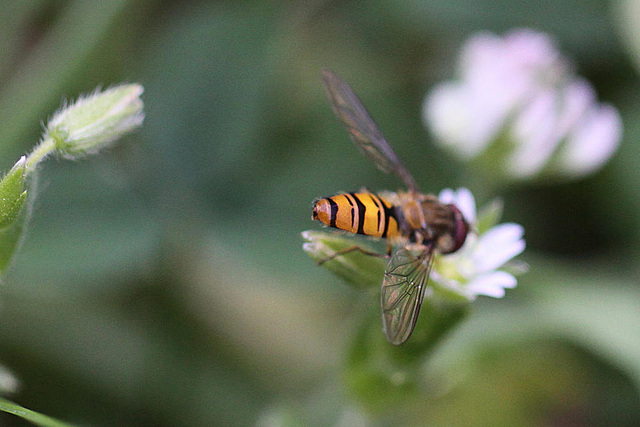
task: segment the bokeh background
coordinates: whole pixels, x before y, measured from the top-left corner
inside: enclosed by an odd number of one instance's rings
[[[558,0],[535,2],[521,0],[299,1],[27,1],[0,4],[0,167],[5,171],[38,141],[42,123],[68,98],[122,81],[143,83],[146,119],[142,129],[101,155],[74,162],[50,158],[41,168],[31,224],[21,250],[0,287],[0,362],[14,371],[22,386],[10,399],[39,412],[86,425],[462,425],[640,425],[640,244],[640,127],[640,1]],[[335,70],[353,86],[425,192],[466,185],[483,205],[490,196],[466,167],[435,146],[420,117],[423,98],[435,83],[452,78],[458,49],[470,35],[485,29],[499,34],[521,26],[547,32],[597,90],[600,99],[619,107],[625,128],[622,146],[605,169],[586,179],[559,185],[516,185],[503,188],[504,218],[526,228],[528,272],[504,300],[478,299],[467,322],[452,333],[430,359],[450,381],[428,388],[422,410],[405,410],[401,399],[377,408],[342,382],[346,351],[371,298],[316,266],[301,249],[300,231],[320,228],[310,220],[311,200],[343,190],[400,188],[396,178],[379,173],[354,147],[328,107],[320,77],[322,66]],[[25,425],[19,419],[2,413],[1,425]]]

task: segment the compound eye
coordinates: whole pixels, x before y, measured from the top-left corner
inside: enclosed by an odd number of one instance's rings
[[[469,230],[469,225],[460,211],[455,205],[449,203],[448,207],[450,207],[454,214],[454,227],[452,235],[453,242],[452,249],[445,253],[450,253],[454,252],[458,250],[462,247],[466,240]]]

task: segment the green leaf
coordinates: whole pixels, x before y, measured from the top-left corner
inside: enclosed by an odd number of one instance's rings
[[[27,193],[25,190],[25,166],[26,158],[23,156],[3,178],[0,182],[0,230],[10,226],[17,220],[19,214],[23,208]]]
[[[3,203],[0,209],[4,211],[1,215],[4,227],[0,229],[0,276],[5,272],[18,248],[23,237],[25,225],[27,224],[30,214],[29,203],[26,199],[27,195],[27,191],[23,189],[24,181],[24,165],[18,166],[21,162],[18,162],[10,172],[0,184],[0,192],[5,192],[13,195],[14,202]],[[36,172],[32,172],[32,178],[35,178]],[[18,173],[21,168],[23,173]]]
[[[343,378],[350,393],[371,412],[376,413],[393,408],[410,406],[424,400],[423,386],[425,382],[423,366],[426,359],[447,334],[453,330],[467,316],[469,304],[457,304],[435,303],[427,298],[423,303],[418,322],[410,339],[401,346],[395,346],[389,343],[384,336],[378,299],[370,298],[367,314],[359,331],[351,343]]]
[[[591,284],[589,279],[585,278],[578,286],[566,286],[549,289],[547,296],[540,305],[547,321],[555,331],[606,359],[620,368],[635,382],[636,386],[640,389],[640,361],[638,354],[640,339],[640,311],[637,306],[640,299],[640,293],[633,283],[626,288],[614,285],[611,281]]]
[[[0,230],[0,274],[2,274],[8,267],[19,245],[26,221],[26,215],[21,215],[19,219],[11,226]]]
[[[7,400],[3,398],[0,398],[0,411],[6,412],[15,415],[36,425],[46,427],[60,427],[71,426],[71,424],[66,423],[26,408]]]
[[[477,223],[476,225],[478,234],[481,235],[497,224],[498,224],[502,216],[504,205],[503,201],[497,197],[489,203],[484,206],[477,216]]]

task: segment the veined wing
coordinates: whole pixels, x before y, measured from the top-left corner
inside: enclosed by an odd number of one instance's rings
[[[329,69],[323,69],[323,77],[333,111],[346,127],[356,145],[384,172],[393,172],[397,174],[408,188],[412,190],[417,190],[416,182],[397,156],[378,128],[361,102],[347,83]]]
[[[410,336],[416,324],[423,299],[434,257],[434,246],[428,246],[422,252],[415,254],[409,248],[402,248],[393,255],[385,271],[381,294],[381,300],[384,332],[388,340],[395,345],[399,345],[405,342]]]

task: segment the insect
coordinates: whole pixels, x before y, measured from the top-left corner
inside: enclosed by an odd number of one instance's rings
[[[371,193],[365,190],[357,193],[345,193],[319,199],[314,202],[312,218],[328,226],[352,233],[386,239],[389,245],[386,257],[390,258],[384,273],[381,292],[383,327],[387,339],[394,345],[401,345],[409,338],[415,327],[426,289],[435,253],[447,254],[457,251],[465,242],[469,229],[469,225],[459,209],[453,204],[443,204],[436,196],[420,192],[415,180],[397,156],[349,85],[333,72],[326,69],[322,72],[328,98],[335,114],[345,126],[356,146],[368,156],[382,171],[395,173],[407,187],[407,191]],[[369,255],[386,256],[367,251],[358,246],[353,246],[321,261],[321,263],[353,251],[360,251]]]

